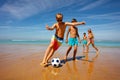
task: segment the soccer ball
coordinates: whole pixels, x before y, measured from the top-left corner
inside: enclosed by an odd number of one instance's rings
[[[55,67],[59,67],[61,62],[59,58],[53,58],[51,61],[52,66]]]

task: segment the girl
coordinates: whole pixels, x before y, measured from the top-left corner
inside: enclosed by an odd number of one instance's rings
[[[96,51],[96,53],[98,53],[98,49],[97,48],[94,44],[94,36],[90,28],[88,31],[88,39],[87,48],[87,52],[89,52],[89,45],[92,44],[92,46]]]

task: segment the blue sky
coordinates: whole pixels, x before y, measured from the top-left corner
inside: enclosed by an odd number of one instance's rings
[[[24,40],[37,40],[50,39],[52,35],[53,35],[55,31],[49,31],[45,29],[45,25],[47,24],[50,26],[51,26],[56,22],[55,18],[55,14],[60,12],[61,13],[64,15],[64,21],[70,22],[72,18],[76,18],[79,21],[85,21],[86,23],[86,25],[84,26],[80,26],[78,27],[80,36],[82,37],[82,33],[85,32],[87,33],[87,31],[90,27],[92,29],[96,40],[105,40],[120,41],[120,37],[118,36],[120,33],[120,4],[119,6],[120,2],[119,0],[0,0],[0,39],[5,39]]]

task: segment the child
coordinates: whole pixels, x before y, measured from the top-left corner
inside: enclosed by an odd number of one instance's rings
[[[80,36],[79,38],[78,28],[74,26],[70,26],[72,27],[69,27],[66,37],[66,43],[70,44],[69,45],[69,47],[66,54],[64,59],[66,60],[64,61],[67,61],[67,57],[72,48],[73,46],[74,48],[73,60],[75,60],[76,54],[77,53],[78,41],[79,40],[80,43]],[[78,21],[76,19],[72,19],[72,23],[74,23]],[[68,35],[70,31],[70,37],[68,42]],[[78,36],[78,40],[77,39]]]
[[[83,47],[83,52],[87,51],[85,50],[87,45],[87,38],[86,33],[83,33],[83,41],[82,39]]]
[[[90,28],[88,31],[88,37],[87,50],[88,53],[89,49],[89,45],[92,44],[92,46],[96,51],[97,55],[98,54],[98,50],[96,46],[94,44],[94,36]]]
[[[51,27],[50,28],[47,24],[46,29],[49,30],[54,30],[55,28],[55,32],[56,31],[54,36],[53,36],[49,45],[46,51],[42,62],[41,63],[42,66],[46,66],[48,64],[48,60],[52,57],[55,51],[59,48],[63,41],[64,35],[66,28],[66,26],[75,26],[85,24],[85,22],[78,22],[74,23],[66,22],[61,21],[63,20],[63,15],[61,13],[57,13],[59,14],[56,14],[56,19],[57,23],[56,23]]]

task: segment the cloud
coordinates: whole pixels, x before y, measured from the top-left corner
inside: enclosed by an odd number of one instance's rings
[[[49,11],[53,10],[67,6],[71,5],[72,4],[77,2],[73,0],[64,0],[66,1],[58,0],[34,0],[36,1],[32,0],[18,0],[14,1],[16,0],[12,0],[10,1],[5,3],[0,9],[5,12],[16,18],[20,19],[24,19],[28,17],[32,16],[36,14],[41,13],[45,11]]]
[[[10,29],[12,27],[10,26],[0,26],[0,30],[3,29]]]
[[[98,0],[94,1],[93,3],[93,1],[89,4],[86,5],[79,10],[82,11],[83,11],[92,9],[98,6],[102,5],[107,2],[109,1],[107,0]]]
[[[100,19],[105,20],[103,19],[114,20],[120,20],[120,12],[112,12],[114,13],[110,13],[102,14],[92,15],[85,18],[94,19]]]
[[[13,32],[13,31],[22,33],[23,32],[32,32],[30,33],[37,32],[43,32],[44,33],[48,31],[47,29],[46,31],[46,27],[41,24],[36,24],[38,25],[25,26],[16,26],[4,25],[0,25],[0,33],[3,32],[8,31]]]
[[[27,0],[23,1],[25,0],[19,0],[17,1],[16,1],[12,3],[6,3],[2,8],[2,9],[10,14],[15,17],[19,19],[22,19],[28,17],[37,13],[40,11],[42,11],[42,9],[44,9],[44,5],[43,8],[39,8],[41,7],[38,5],[39,3],[39,1],[35,2],[37,1]],[[43,3],[40,4],[41,6]]]
[[[103,24],[91,25],[90,26],[94,29],[98,31],[102,31],[100,30],[105,31],[107,31],[105,32],[110,31],[120,31],[119,24],[120,26],[120,22],[118,21],[116,22],[107,23]]]
[[[118,34],[120,34],[120,27],[119,29],[120,22],[118,21],[119,22],[114,22],[102,24],[92,25],[87,26],[86,24],[86,28],[82,28],[81,26],[80,31],[81,32],[82,32],[86,31],[86,33],[88,29],[91,28],[95,36],[95,39],[100,40],[107,40],[120,41],[120,37],[118,37]]]
[[[111,33],[111,31],[115,31],[115,33],[119,32],[119,34],[120,34],[119,30],[120,32],[119,24],[120,26],[120,22],[118,21],[115,22],[107,23],[102,24],[98,24],[94,25],[96,24],[92,25],[88,25],[88,24],[83,27],[80,27],[79,30],[82,31],[80,30],[85,31],[86,31],[90,28],[96,32],[96,33],[104,31],[105,32],[107,33],[105,34],[109,34],[109,30]]]

